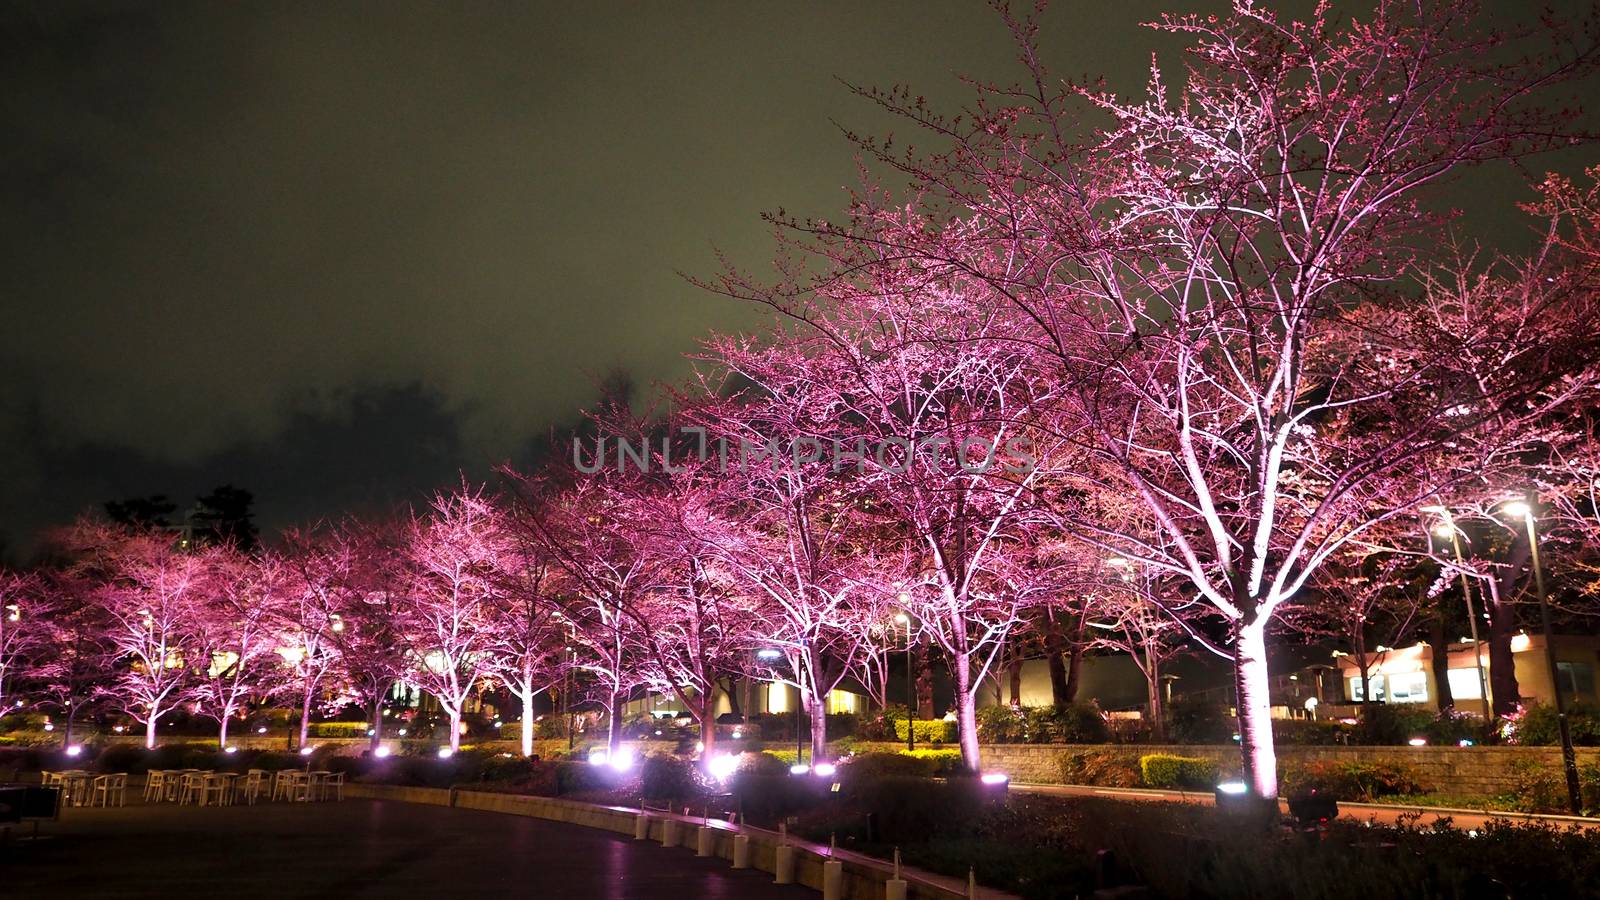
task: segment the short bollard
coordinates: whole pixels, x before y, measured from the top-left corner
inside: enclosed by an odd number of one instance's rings
[[[794,849],[795,848],[786,845],[776,848],[774,872],[776,884],[792,884],[794,880],[794,870],[795,866]]]
[[[745,869],[750,867],[749,839],[747,835],[737,834],[733,839],[732,869]]]
[[[649,817],[642,811],[636,815],[635,821],[634,840],[644,840],[648,839],[650,824]]]
[[[841,861],[831,859],[823,862],[823,900],[842,900],[843,873]]]
[[[662,827],[661,846],[666,847],[673,847],[678,845],[678,820],[669,817],[662,820]]]
[[[709,857],[713,855],[715,844],[715,829],[707,824],[698,828],[696,855],[700,857]]]
[[[885,882],[885,900],[906,900],[907,894],[907,883],[901,876],[901,857],[899,847],[894,850],[894,865],[893,878]]]

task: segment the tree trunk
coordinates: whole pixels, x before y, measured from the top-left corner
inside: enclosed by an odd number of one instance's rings
[[[1431,622],[1429,641],[1432,657],[1431,666],[1436,688],[1437,709],[1442,713],[1454,709],[1454,699],[1448,677],[1449,665],[1449,640],[1443,603]]]
[[[530,685],[524,685],[524,690],[521,695],[522,709],[520,742],[522,755],[526,758],[533,756],[534,744],[535,718],[534,709],[534,696]]]
[[[952,659],[951,672],[955,682],[955,696],[958,737],[961,752],[963,769],[975,773],[980,770],[981,762],[975,711],[975,692],[972,688],[970,661],[964,657]]]
[[[1019,658],[1013,661],[1009,669],[1009,682],[1010,704],[1014,706],[1021,706],[1023,660]]]
[[[1053,617],[1047,619],[1044,641],[1050,681],[1052,704],[1057,707],[1062,707],[1070,703],[1065,655],[1067,647],[1060,623]]]
[[[312,700],[313,689],[309,686],[303,696],[298,733],[298,747],[303,748],[307,746],[310,712]]]
[[[1496,596],[1488,605],[1488,670],[1493,714],[1498,717],[1514,714],[1520,702],[1520,687],[1514,671],[1514,655],[1511,649],[1511,640],[1515,633],[1515,616],[1510,604],[1502,601]]]
[[[369,737],[369,752],[375,754],[380,746],[383,735],[382,708],[382,700],[387,690],[379,690],[374,692],[370,709],[370,729],[373,733]]]
[[[1060,705],[1067,705],[1075,702],[1081,683],[1081,670],[1083,651],[1082,643],[1074,643],[1071,647],[1068,654],[1066,679],[1063,688],[1063,699]]]
[[[917,648],[915,655],[917,671],[915,679],[916,695],[912,711],[916,717],[931,719],[938,716],[933,697],[933,675],[930,663],[930,651],[927,643],[920,643]]]
[[[806,691],[803,705],[809,721],[811,764],[828,761],[827,742],[826,709],[824,698],[816,695],[814,691]]]
[[[146,733],[145,744],[147,749],[154,749],[156,745],[157,723],[157,716],[151,715],[146,722]]]
[[[620,747],[621,737],[621,709],[622,703],[620,691],[614,690],[609,696],[607,746],[608,758],[617,753]],[[568,728],[572,726],[573,718],[570,712],[570,699],[569,701]]]
[[[702,747],[702,759],[709,759],[713,754],[716,741],[716,717],[714,713],[715,705],[713,700],[706,703],[699,720],[700,740]]]
[[[449,746],[452,752],[459,750],[460,746],[462,713],[460,705],[456,705],[447,711],[449,716],[450,738]]]
[[[226,712],[220,717],[219,730],[219,739],[218,746],[220,750],[225,750],[227,746],[228,728],[230,715]]]
[[[1147,703],[1152,736],[1157,743],[1165,743],[1163,698],[1161,692],[1161,682],[1158,659],[1151,653],[1146,651]]]
[[[69,695],[67,702],[67,716],[66,725],[64,731],[63,746],[64,748],[72,746],[72,740],[75,723],[75,717],[77,710],[77,705]]]
[[[1271,720],[1268,667],[1264,636],[1265,621],[1261,620],[1241,626],[1237,634],[1235,672],[1236,702],[1245,782],[1253,795],[1273,800],[1278,794],[1276,761]]]

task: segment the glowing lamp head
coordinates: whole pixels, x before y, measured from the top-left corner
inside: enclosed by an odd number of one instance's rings
[[[374,756],[378,758],[385,758],[389,756],[391,751],[387,746],[380,746],[374,750]]]
[[[829,778],[836,774],[837,768],[834,764],[825,762],[815,764],[812,768],[812,773],[818,777]]]
[[[299,754],[303,756],[310,756],[314,751],[314,747],[310,746],[306,746],[299,749]],[[381,752],[384,748],[380,748],[380,755],[384,755]]]
[[[454,751],[447,747],[442,747],[436,752],[439,759],[449,759],[454,755]]]
[[[1455,530],[1453,526],[1447,523],[1440,523],[1432,529],[1434,535],[1443,540],[1448,540],[1454,536]]]
[[[1529,504],[1520,500],[1514,500],[1504,504],[1502,507],[1503,512],[1510,517],[1525,519],[1530,517],[1532,511]]]
[[[632,749],[624,747],[610,755],[606,762],[614,770],[618,772],[625,772],[631,770],[635,762],[635,755]]]
[[[398,735],[402,737],[408,735],[408,729],[404,728],[398,729]]]
[[[897,624],[904,625],[908,625],[910,620],[908,615],[902,612],[895,615],[894,620]]]
[[[1463,747],[1471,747],[1475,745],[1474,741],[1470,739],[1462,739],[1458,742],[1458,746]]]
[[[231,754],[236,754],[238,750],[237,746],[229,746],[224,749],[224,753]]]
[[[259,734],[265,734],[268,732],[268,728],[266,726],[258,727],[257,732]]]
[[[1230,795],[1244,795],[1247,791],[1247,787],[1245,783],[1241,782],[1223,782],[1216,785],[1216,790],[1220,793]]]
[[[789,767],[789,772],[793,775],[805,775],[809,773],[812,767],[803,763],[797,763]]]
[[[980,775],[980,782],[986,785],[995,786],[1006,785],[1009,781],[1009,775],[999,772],[990,772]]]
[[[1409,740],[1408,743],[1410,746],[1417,747],[1426,746],[1428,742],[1426,738],[1420,737],[1416,737]]]
[[[603,748],[596,748],[589,751],[587,755],[587,762],[591,765],[599,766],[607,764],[609,760],[609,754],[607,750]]]
[[[708,760],[706,767],[708,772],[719,781],[725,781],[732,776],[737,769],[739,762],[738,757],[731,754],[720,754]]]
[[[375,729],[367,729],[367,736],[375,736],[376,732]]]
[[[776,661],[782,657],[782,651],[774,648],[764,648],[757,651],[756,655],[758,659],[768,662]]]
[[[50,732],[54,730],[55,726],[51,722],[46,722],[43,726],[43,731]]]
[[[67,756],[76,758],[82,754],[82,747],[79,745],[73,745],[66,748],[65,752]]]

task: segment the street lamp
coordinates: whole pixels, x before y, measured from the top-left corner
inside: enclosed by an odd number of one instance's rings
[[[916,706],[913,666],[913,654],[910,616],[903,611],[895,615],[895,621],[905,627],[906,633],[905,656],[907,695],[907,724],[908,728],[907,747],[908,751],[915,751],[914,729]],[[908,595],[902,592],[899,597],[908,599]]]
[[[1552,689],[1557,716],[1570,809],[1573,815],[1581,815],[1582,807],[1580,784],[1565,703],[1562,696],[1552,631],[1551,616],[1540,562],[1535,518],[1532,504],[1517,500],[1503,504],[1502,511],[1510,516],[1523,518],[1526,526],[1536,590],[1539,598],[1547,664],[1552,682]]]
[[[1466,571],[1460,540],[1460,532],[1448,508],[1441,505],[1423,507],[1425,512],[1433,512],[1442,516],[1442,521],[1434,530],[1435,536],[1450,539],[1468,614],[1470,634],[1473,644],[1474,661],[1480,687],[1480,697],[1484,727],[1489,730],[1493,721],[1490,705],[1488,686],[1482,655],[1482,646],[1479,639],[1477,621],[1470,585]]]

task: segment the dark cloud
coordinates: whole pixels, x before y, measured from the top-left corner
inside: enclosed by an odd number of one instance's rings
[[[126,493],[184,493],[211,479],[255,489],[266,508],[296,515],[357,501],[351,481],[375,496],[403,496],[458,466],[479,470],[572,415],[603,371],[622,365],[642,383],[684,375],[683,357],[708,330],[751,326],[754,314],[683,284],[673,270],[710,271],[714,243],[744,262],[764,259],[768,239],[755,214],[780,205],[807,213],[836,210],[854,167],[831,119],[873,132],[889,126],[833,80],[915,84],[937,102],[963,98],[956,71],[1006,78],[1014,52],[993,14],[980,2],[630,4],[74,2],[38,0],[0,5],[0,262],[5,274],[3,311],[0,528],[24,535],[68,506]],[[1126,89],[1142,85],[1151,51],[1175,45],[1137,27],[1172,2],[1133,0],[1116,4],[1063,3],[1047,17],[1046,50],[1060,73],[1104,72]],[[345,477],[322,476],[310,460],[325,455]]]

